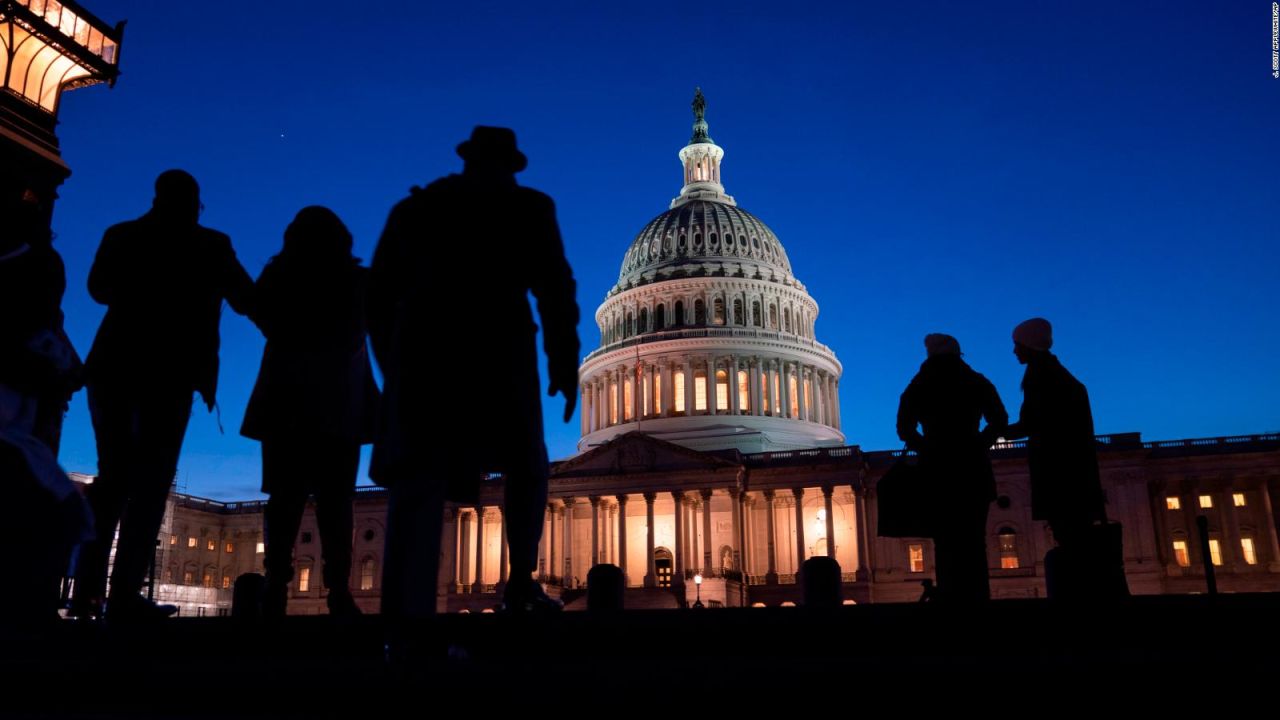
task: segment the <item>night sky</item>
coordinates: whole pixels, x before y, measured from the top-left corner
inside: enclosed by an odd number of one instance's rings
[[[634,235],[681,189],[678,151],[690,137],[692,89],[705,90],[711,136],[727,151],[722,173],[727,192],[775,231],[820,309],[816,333],[843,361],[842,414],[848,442],[870,450],[899,447],[893,427],[898,396],[923,360],[923,335],[942,331],[958,336],[969,362],[993,381],[1016,418],[1022,369],[1011,354],[1010,330],[1020,321],[1039,314],[1055,322],[1056,353],[1090,390],[1099,433],[1140,431],[1147,440],[1257,433],[1280,429],[1276,190],[1280,177],[1280,81],[1271,76],[1271,2],[776,3],[572,4],[378,2],[191,3],[85,0],[88,8],[110,23],[128,19],[118,85],[67,92],[60,112],[62,151],[74,174],[62,188],[53,223],[68,273],[67,327],[84,355],[105,310],[88,297],[84,282],[104,228],[147,211],[156,174],[173,166],[190,170],[202,183],[205,225],[228,233],[244,266],[255,276],[281,245],[283,229],[303,205],[327,204],[347,222],[367,260],[390,207],[410,188],[462,167],[453,150],[476,123],[513,127],[531,164],[519,181],[554,196],[582,311],[583,355],[599,345],[594,316]],[[222,321],[221,425],[197,405],[179,467],[179,489],[220,500],[258,498],[259,446],[237,434],[264,343],[254,326],[227,310]],[[465,358],[485,348],[450,347],[449,324],[469,322],[467,293],[483,287],[485,267],[500,248],[476,248],[475,263],[454,270],[458,291],[439,331],[441,351]],[[61,460],[69,471],[97,472],[93,436],[82,392],[68,414]],[[544,403],[552,458],[573,454],[580,422],[561,424],[558,398]],[[422,445],[424,468],[440,449]],[[501,443],[501,411],[489,433]]]

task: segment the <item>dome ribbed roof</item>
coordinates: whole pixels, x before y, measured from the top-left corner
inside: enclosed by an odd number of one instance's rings
[[[649,222],[634,239],[624,257],[618,282],[611,293],[652,282],[690,275],[707,274],[709,264],[712,274],[733,274],[791,283],[792,270],[785,251],[772,231],[755,216],[739,207],[719,202],[693,200],[662,213]]]

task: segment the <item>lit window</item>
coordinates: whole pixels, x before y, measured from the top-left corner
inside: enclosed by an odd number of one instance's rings
[[[791,416],[794,420],[799,418],[799,406],[797,390],[797,377],[792,373],[788,378],[789,382],[789,389],[791,404]]]
[[[1212,495],[1200,495],[1198,499],[1200,508],[1204,509],[1208,509],[1213,507]]]
[[[610,413],[610,424],[615,426],[618,422],[617,391],[617,385],[615,381],[608,383],[608,401]]]
[[[203,586],[207,588],[212,588],[214,583],[213,576],[211,572],[205,572],[202,579],[203,581]]]
[[[188,585],[192,585],[194,578],[193,572],[188,570],[189,571],[184,571],[183,578],[183,584]]]
[[[748,372],[740,369],[737,373],[737,378],[740,412],[746,414],[750,412],[750,386]]]
[[[1190,567],[1190,561],[1187,542],[1184,540],[1173,540],[1173,546],[1176,563],[1181,567]]]
[[[652,405],[654,414],[659,414],[663,412],[662,403],[661,380],[661,373],[655,373],[653,380],[653,400]]]
[[[719,411],[728,411],[730,406],[728,374],[725,370],[716,370],[716,409]]]
[[[695,411],[705,411],[707,408],[707,393],[706,378],[704,374],[695,374]]]
[[[806,409],[811,420],[816,415],[814,407],[814,404],[811,379],[806,378],[803,382],[804,393]]]
[[[1218,566],[1222,565],[1221,545],[1219,540],[1211,538],[1209,541],[1210,551],[1211,558],[1213,565]]]
[[[234,543],[228,541],[225,546],[225,553],[234,553]]]
[[[652,389],[651,385],[645,377],[639,381],[642,392],[642,406],[641,410],[643,415],[650,415],[654,412],[653,408]]]
[[[773,372],[773,389],[772,396],[774,403],[775,413],[780,414],[781,410],[780,387],[780,372]]]
[[[1233,503],[1235,507],[1246,507],[1246,501],[1244,493],[1233,493]]]
[[[920,573],[924,572],[924,558],[923,545],[919,544],[912,544],[908,546],[909,554],[909,571],[912,573]]]
[[[1168,510],[1179,510],[1181,507],[1180,499],[1175,496],[1166,497],[1166,504]]]
[[[1242,549],[1242,554],[1244,559],[1247,564],[1252,565],[1257,564],[1257,559],[1256,550],[1253,539],[1249,537],[1245,537],[1241,539]]]
[[[1004,569],[1016,569],[1020,567],[1017,549],[1016,535],[1015,531],[1010,528],[1002,528],[998,534],[1001,568]]]
[[[265,542],[257,542],[255,552],[258,554],[263,554],[265,551]]]
[[[195,548],[197,545],[197,538],[193,537],[188,537],[187,548]]]
[[[206,544],[207,550],[211,551],[215,550],[216,546],[216,541],[212,539],[209,539]]]
[[[374,558],[367,558],[361,563],[360,590],[372,590],[374,586],[375,562]]]
[[[177,534],[171,534],[169,541],[170,546],[176,546],[178,538]]]
[[[222,578],[222,589],[231,589],[232,579],[229,574],[224,574]]]
[[[629,376],[623,383],[624,398],[623,403],[623,409],[624,421],[629,421],[632,419],[634,403],[633,397],[633,384],[632,380]]]
[[[307,567],[304,567],[299,569],[298,580],[298,592],[309,592],[310,576],[311,569]]]
[[[679,413],[684,412],[686,406],[685,391],[685,372],[677,372],[674,376],[674,406],[673,411]]]

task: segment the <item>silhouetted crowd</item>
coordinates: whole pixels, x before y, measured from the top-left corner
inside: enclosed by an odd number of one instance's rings
[[[106,230],[88,277],[89,294],[108,309],[83,366],[61,326],[65,273],[37,198],[5,188],[6,233],[0,244],[0,414],[0,461],[25,532],[19,575],[31,580],[4,597],[6,616],[53,619],[61,605],[60,578],[74,575],[70,615],[126,623],[165,618],[178,610],[142,596],[196,393],[211,412],[216,408],[222,303],[260,328],[267,342],[240,433],[261,442],[265,559],[256,605],[267,618],[284,616],[293,572],[293,546],[308,498],[315,497],[329,612],[340,617],[360,614],[350,591],[352,503],[361,445],[374,444],[370,476],[389,491],[381,612],[393,622],[426,619],[434,612],[444,502],[475,502],[483,473],[505,475],[504,515],[511,565],[502,603],[512,612],[560,609],[533,577],[549,487],[533,316],[526,294],[535,298],[548,362],[548,395],[564,395],[566,423],[576,406],[579,312],[551,198],[515,182],[527,163],[509,129],[480,127],[457,148],[464,170],[417,189],[393,207],[369,268],[352,255],[353,237],[336,213],[319,205],[303,208],[284,231],[282,247],[254,281],[239,263],[228,236],[198,223],[203,207],[196,178],[179,169],[159,175],[150,211]],[[1048,522],[1057,541],[1049,585],[1064,597],[1103,594],[1106,520],[1087,392],[1053,355],[1050,323],[1037,317],[1013,330],[1014,352],[1026,368],[1021,416],[1012,424],[993,385],[964,362],[957,339],[936,333],[924,339],[928,357],[901,397],[896,428],[919,463],[896,470],[884,483],[903,486],[902,503],[880,510],[906,517],[915,534],[935,539],[938,601],[963,602],[989,598],[985,541],[988,510],[997,493],[988,451],[1001,439],[1028,438],[1034,517]],[[98,475],[83,494],[56,465],[59,431],[68,400],[85,387],[98,448]],[[452,273],[475,262],[474,247],[502,248],[486,261],[486,287],[474,296],[476,323],[457,323],[440,314],[439,297]],[[467,359],[482,383],[451,382],[456,360],[436,347],[443,331],[459,346],[484,348]],[[495,442],[475,431],[498,401],[506,408],[503,440]],[[385,378],[381,392],[373,379],[373,358]],[[437,407],[450,408],[447,425],[432,414]]]

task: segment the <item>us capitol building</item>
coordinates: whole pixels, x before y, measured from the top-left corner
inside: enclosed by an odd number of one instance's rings
[[[710,138],[701,92],[695,96],[693,138],[679,151],[684,185],[667,209],[646,224],[624,252],[619,276],[595,314],[602,344],[580,366],[581,430],[577,456],[553,464],[538,575],[572,609],[584,607],[587,572],[595,563],[613,563],[626,574],[628,608],[680,607],[699,597],[707,607],[798,603],[797,570],[807,557],[829,554],[842,568],[846,603],[915,601],[934,566],[930,540],[877,538],[876,484],[896,458],[893,451],[868,452],[847,444],[840,417],[841,363],[817,337],[818,304],[799,280],[777,235],[726,193],[721,174],[725,151]],[[1214,564],[1221,591],[1280,591],[1280,554],[1275,507],[1280,495],[1280,435],[1147,442],[1131,433],[1099,437],[1099,458],[1111,516],[1123,522],[1126,571],[1134,593],[1202,592],[1206,560]],[[227,613],[235,576],[262,569],[262,502],[222,503],[174,493],[157,549],[156,598],[182,605],[184,615]],[[437,600],[440,611],[482,611],[497,604],[507,571],[499,477],[483,485],[480,505],[447,507]],[[994,598],[1044,596],[1043,556],[1053,543],[1045,524],[1031,520],[1025,446],[1012,442],[992,451],[1000,499],[990,511],[987,546]],[[351,588],[365,611],[377,611],[385,512],[382,490],[358,491]],[[300,531],[290,613],[324,613],[315,512],[309,508]],[[1209,558],[1202,552],[1194,521],[1199,514],[1209,517]]]

